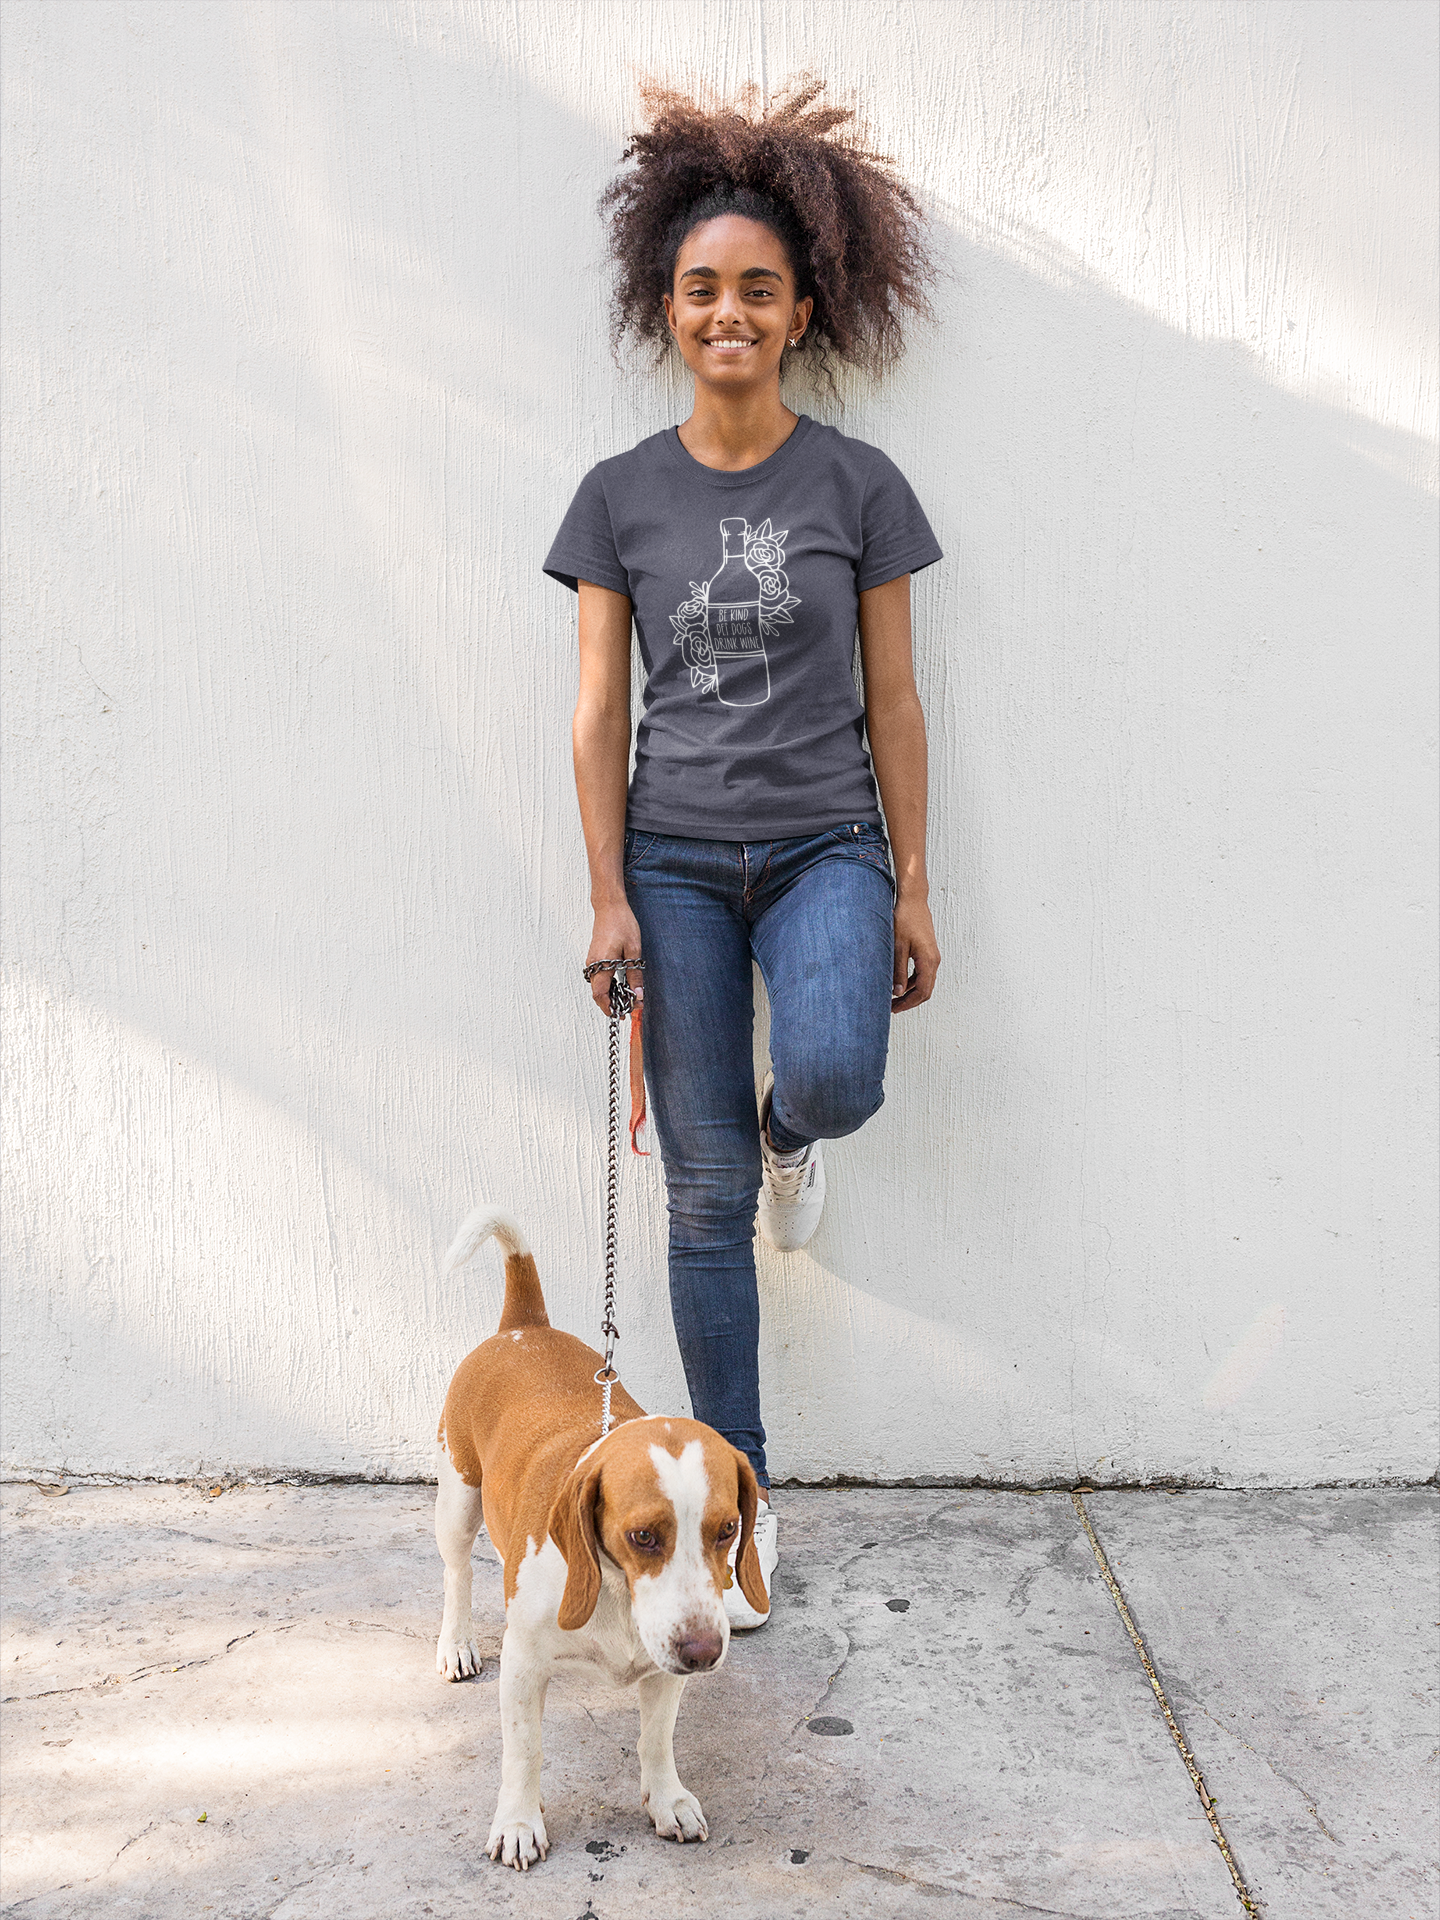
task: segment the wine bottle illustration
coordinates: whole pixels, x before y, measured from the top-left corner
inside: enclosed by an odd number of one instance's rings
[[[746,564],[747,522],[742,516],[720,520],[723,548],[722,567],[709,582],[706,592],[706,629],[713,653],[718,699],[724,704],[740,707],[764,703],[770,696],[768,662],[762,633],[760,581]]]

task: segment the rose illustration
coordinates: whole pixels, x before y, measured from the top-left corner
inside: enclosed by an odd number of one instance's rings
[[[758,573],[771,571],[779,567],[783,560],[783,551],[775,540],[764,538],[754,538],[748,544],[745,556],[746,564],[752,572]]]
[[[759,574],[758,583],[761,596],[767,599],[777,599],[784,596],[788,589],[788,581],[785,574],[778,570],[769,570]]]
[[[671,619],[675,644],[680,647],[684,663],[690,670],[692,687],[704,690],[714,683],[714,668],[713,652],[706,628],[706,602],[704,589],[692,581],[691,598],[681,604]]]

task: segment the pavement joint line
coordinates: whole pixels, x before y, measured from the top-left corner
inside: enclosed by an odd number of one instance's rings
[[[1081,1493],[1091,1489],[1074,1489],[1069,1496],[1088,1539],[1102,1577],[1147,1676],[1167,1726],[1200,1801],[1216,1843],[1224,1859],[1242,1908],[1250,1916],[1260,1916],[1265,1911],[1260,1900],[1248,1887],[1237,1864],[1199,1766],[1182,1733],[1144,1639],[1134,1619],[1086,1509]]]

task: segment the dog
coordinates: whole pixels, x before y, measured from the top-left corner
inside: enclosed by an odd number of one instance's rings
[[[506,1610],[499,1683],[503,1741],[501,1790],[486,1849],[491,1859],[523,1871],[549,1853],[540,1795],[542,1709],[551,1675],[565,1664],[596,1668],[639,1693],[641,1798],[658,1835],[682,1842],[708,1838],[705,1815],[676,1772],[672,1735],[687,1676],[716,1670],[726,1657],[730,1631],[722,1596],[730,1583],[729,1556],[739,1534],[736,1574],[746,1598],[762,1613],[769,1605],[753,1540],[759,1488],[750,1462],[716,1431],[691,1419],[649,1416],[617,1382],[612,1392],[612,1430],[601,1439],[600,1354],[549,1323],[535,1261],[514,1220],[499,1209],[481,1206],[466,1219],[446,1259],[447,1272],[465,1265],[492,1234],[505,1252],[505,1298],[498,1331],[461,1361],[450,1384],[437,1434],[436,1538],[444,1564],[444,1610],[435,1659],[441,1675],[454,1682],[480,1669],[471,1624],[471,1552],[482,1521],[503,1567]]]

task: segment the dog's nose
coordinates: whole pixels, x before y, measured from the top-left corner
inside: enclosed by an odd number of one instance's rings
[[[723,1641],[720,1632],[711,1629],[688,1632],[679,1642],[676,1651],[678,1661],[683,1670],[692,1672],[713,1667],[720,1658],[723,1651]]]

